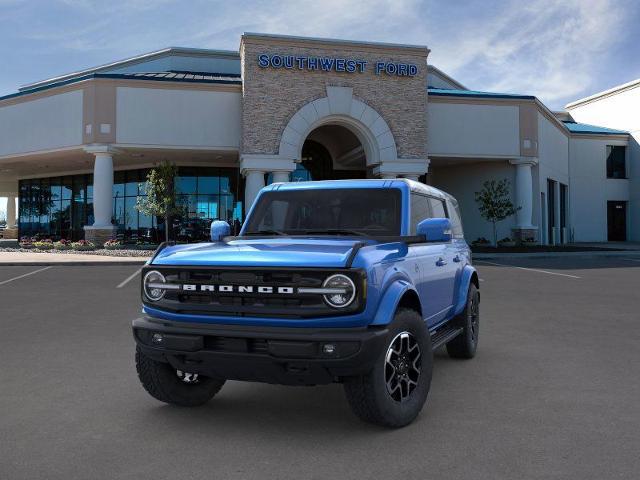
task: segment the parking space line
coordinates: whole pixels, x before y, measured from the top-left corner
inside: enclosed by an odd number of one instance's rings
[[[138,269],[138,270],[128,277],[123,281],[119,284],[115,287],[119,289],[123,287],[132,280],[138,275],[140,274],[141,270],[142,269]]]
[[[0,286],[22,278],[50,269],[53,266],[48,266],[22,275],[0,282]]]
[[[536,272],[541,273],[578,279],[582,278],[581,277],[574,275],[560,273],[537,269],[535,269],[499,263],[489,262],[485,260],[476,260],[477,263],[483,263],[496,266],[500,266],[509,267],[522,270]]]

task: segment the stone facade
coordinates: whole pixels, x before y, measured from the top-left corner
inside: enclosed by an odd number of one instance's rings
[[[396,142],[398,158],[415,159],[426,159],[427,58],[429,50],[425,47],[383,45],[255,35],[243,35],[240,52],[242,65],[243,87],[243,106],[241,152],[245,154],[277,155],[282,134],[291,117],[302,107],[312,101],[327,96],[327,86],[349,87],[353,89],[353,97],[361,101],[379,113],[388,124]],[[368,62],[365,71],[361,73],[275,68],[259,66],[258,57],[262,54],[268,54],[355,59],[360,59]],[[397,76],[384,73],[375,74],[375,64],[380,61],[417,65],[417,73],[413,76]]]

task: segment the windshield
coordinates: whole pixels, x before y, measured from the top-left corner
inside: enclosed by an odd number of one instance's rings
[[[314,189],[264,192],[258,201],[243,231],[243,235],[295,235],[318,234],[378,236],[392,236],[400,234],[401,202],[401,193],[399,189],[357,188],[359,189]]]

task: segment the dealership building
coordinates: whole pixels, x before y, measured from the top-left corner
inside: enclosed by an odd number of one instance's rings
[[[474,196],[485,181],[507,179],[517,214],[499,223],[499,237],[534,239],[543,244],[640,240],[640,80],[569,104],[564,112],[552,112],[534,96],[470,90],[428,62],[429,49],[421,46],[348,41],[246,33],[242,36],[239,51],[169,48],[23,86],[15,93],[0,98],[0,197],[8,197],[6,237],[39,235],[54,238],[86,238],[100,242],[113,237],[131,240],[155,237],[158,219],[143,215],[135,207],[149,169],[166,159],[180,167],[175,182],[186,221],[205,223],[218,218],[239,225],[261,187],[272,182],[359,178],[411,178],[452,193],[460,201],[467,240],[491,236],[491,225],[480,217]]]

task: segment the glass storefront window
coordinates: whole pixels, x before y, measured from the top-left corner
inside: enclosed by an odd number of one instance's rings
[[[62,238],[76,240],[84,237],[83,226],[93,224],[93,175],[75,175],[65,177],[25,180],[20,181],[20,196],[19,227],[21,236],[38,236],[55,240]],[[181,167],[175,180],[177,189],[180,193],[178,203],[185,213],[173,219],[170,233],[173,239],[185,241],[207,240],[210,221],[219,219],[228,221],[236,234],[242,219],[241,185],[238,170],[233,168],[209,168]],[[145,195],[145,181],[149,170],[131,170],[114,172],[113,203],[113,223],[116,227],[118,239],[128,242],[144,241],[150,243],[156,243],[163,240],[163,220],[140,213],[136,208],[138,197]]]

